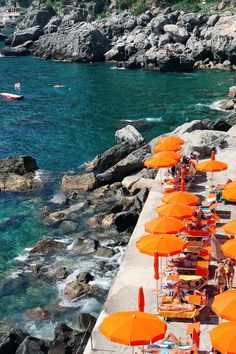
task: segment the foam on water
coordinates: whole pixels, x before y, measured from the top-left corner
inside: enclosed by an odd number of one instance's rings
[[[121,119],[120,121],[123,123],[132,123],[134,124],[140,122],[144,122],[157,123],[162,121],[162,117],[143,117],[145,118],[135,119]]]

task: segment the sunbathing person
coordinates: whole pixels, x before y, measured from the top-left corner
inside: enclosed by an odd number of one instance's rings
[[[172,260],[172,261],[176,267],[190,268],[194,268],[197,264],[197,261],[198,255],[196,254],[187,253],[183,258],[177,258]]]

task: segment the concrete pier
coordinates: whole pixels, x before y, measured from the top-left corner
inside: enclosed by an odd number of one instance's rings
[[[159,178],[158,174],[150,192],[147,200],[141,213],[137,224],[128,244],[124,258],[119,270],[115,278],[102,311],[98,319],[92,334],[92,341],[89,341],[84,352],[86,354],[101,353],[99,354],[116,353],[132,353],[132,348],[114,343],[105,338],[99,331],[99,327],[104,317],[108,316],[118,311],[133,310],[137,310],[138,306],[137,304],[138,290],[141,285],[144,289],[145,299],[145,312],[157,314],[157,301],[156,297],[153,293],[155,286],[153,267],[153,257],[139,253],[135,245],[136,241],[142,236],[145,235],[144,228],[145,223],[157,215],[154,210],[156,206],[161,204],[161,196]],[[236,167],[235,148],[230,149],[230,147],[216,155],[216,159],[223,161],[229,164],[229,169],[223,172],[215,173],[215,183],[225,183],[228,178],[236,180]],[[217,324],[217,317],[214,322],[206,323],[201,325],[201,342],[200,349],[201,353],[205,353],[211,350],[211,345],[209,335],[210,330]],[[192,320],[183,321],[177,320],[172,320],[168,325],[168,329],[178,337],[185,337],[187,324]],[[195,181],[192,185],[192,191],[205,198],[209,192],[207,179],[199,184],[196,178],[196,188]],[[236,219],[236,206],[232,204],[223,205],[222,202],[217,209],[231,211],[230,219]],[[221,226],[217,231],[223,234]],[[140,352],[138,348],[135,348],[136,353]],[[226,222],[230,220],[222,220],[222,222]]]

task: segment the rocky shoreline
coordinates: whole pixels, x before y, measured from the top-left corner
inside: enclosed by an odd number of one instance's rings
[[[157,137],[147,144],[135,128],[130,125],[116,132],[116,138],[117,144],[98,156],[92,161],[81,166],[79,174],[67,174],[62,177],[60,190],[40,212],[42,221],[48,228],[48,233],[31,248],[17,267],[22,271],[14,278],[6,278],[0,289],[1,296],[6,296],[10,293],[19,291],[22,286],[26,287],[37,282],[46,286],[57,287],[56,296],[46,307],[29,308],[25,313],[25,318],[38,322],[51,320],[60,321],[60,314],[68,310],[71,305],[80,308],[78,300],[87,302],[94,298],[102,303],[106,296],[110,286],[110,282],[115,275],[122,259],[123,253],[138,219],[156,175],[156,171],[143,168],[143,162],[149,155]],[[79,311],[76,330],[71,329],[65,324],[58,324],[55,329],[55,339],[50,341],[36,338],[29,335],[25,330],[21,330],[5,322],[0,323],[0,349],[10,354],[36,353],[82,353],[85,344],[93,327],[95,320],[90,314]],[[207,119],[183,124],[172,132],[181,136],[187,141],[183,152],[187,154],[194,150],[198,152],[200,158],[208,157],[212,148],[221,149],[233,144],[236,136],[236,114],[232,113],[228,118],[219,120],[215,122]],[[13,160],[9,158],[0,162],[0,175],[11,172],[24,173],[27,169],[35,170],[38,166],[33,158],[18,157]],[[89,258],[91,262],[89,267],[84,268],[83,263]],[[22,168],[22,161],[30,162],[27,167]],[[107,287],[103,287],[103,281],[109,282]],[[6,166],[6,161],[10,162],[11,168]]]
[[[43,59],[51,59],[75,62],[110,62],[115,63],[120,67],[132,69],[141,68],[164,71],[187,71],[197,69],[221,69],[228,70],[235,69],[236,61],[235,53],[236,25],[236,15],[228,11],[220,15],[216,14],[212,15],[193,13],[185,13],[181,11],[173,11],[171,7],[165,9],[154,8],[136,17],[127,11],[119,14],[114,12],[104,19],[96,20],[98,10],[93,2],[84,4],[78,3],[64,8],[61,15],[56,14],[54,10],[46,8],[40,3],[35,2],[27,11],[24,18],[19,24],[14,34],[5,40],[6,47],[1,50],[1,54],[7,56],[32,54]]]

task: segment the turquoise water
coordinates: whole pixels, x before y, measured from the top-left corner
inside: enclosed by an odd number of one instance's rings
[[[25,100],[17,102],[0,99],[1,132],[0,137],[0,158],[21,154],[29,154],[35,157],[46,181],[46,187],[37,191],[20,194],[12,193],[2,193],[0,201],[0,236],[1,240],[0,257],[0,280],[11,273],[13,267],[17,266],[15,257],[23,254],[26,247],[31,247],[47,233],[47,227],[43,225],[40,216],[40,210],[48,201],[57,189],[62,172],[76,170],[80,164],[90,159],[115,143],[114,136],[115,131],[122,127],[121,120],[137,120],[142,134],[147,140],[170,130],[187,121],[206,118],[215,119],[226,115],[222,112],[214,109],[215,102],[226,97],[229,87],[235,84],[236,75],[231,72],[210,71],[191,73],[159,73],[139,70],[135,71],[117,70],[111,65],[64,63],[45,61],[30,57],[17,58],[0,58],[0,92],[13,92],[14,83],[20,81],[22,85],[20,93],[25,95]],[[33,285],[22,283],[22,292],[15,294],[6,294],[0,298],[0,318],[12,318],[18,321],[22,321],[22,315],[27,307],[44,306],[56,291],[53,287],[37,282]],[[63,83],[65,88],[52,88],[56,83]]]

